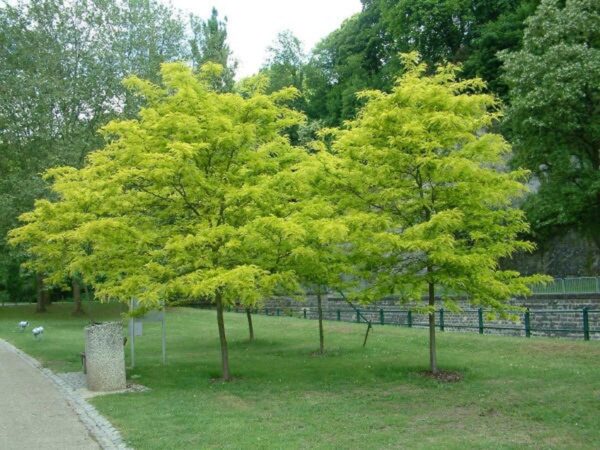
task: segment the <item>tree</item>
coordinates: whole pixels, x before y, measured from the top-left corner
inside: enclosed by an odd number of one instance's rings
[[[278,34],[277,38],[273,45],[268,48],[268,57],[258,76],[265,76],[268,80],[267,93],[275,92],[287,87],[294,87],[302,94],[304,76],[303,69],[306,58],[304,54],[300,40],[289,31],[285,31]],[[306,102],[304,95],[300,94],[290,106],[299,111],[306,111]],[[292,143],[299,144],[299,127],[295,126],[288,130],[288,134]]]
[[[235,73],[237,66],[237,62],[233,60],[231,51],[227,43],[227,17],[222,21],[219,19],[217,10],[213,7],[210,19],[203,20],[193,15],[190,18],[190,22],[192,34],[190,41],[192,61],[195,67],[198,69],[208,62],[218,64],[223,68],[220,76],[213,80],[214,82],[213,89],[225,92],[233,90]]]
[[[262,71],[267,73],[269,80],[269,91],[272,92],[291,86],[301,90],[303,82],[303,74],[302,70],[306,60],[301,41],[289,30],[278,34],[276,39],[272,46],[267,49],[268,55],[267,60],[263,67]]]
[[[347,240],[347,228],[340,216],[340,211],[331,203],[328,188],[332,185],[327,182],[320,163],[313,157],[307,157],[295,168],[297,177],[288,181],[287,186],[282,188],[294,193],[290,200],[293,206],[286,214],[287,221],[275,220],[271,217],[261,219],[258,226],[248,233],[245,259],[252,261],[260,261],[261,267],[270,272],[281,272],[292,274],[297,283],[296,289],[287,291],[288,295],[300,299],[300,294],[308,292],[317,296],[318,305],[319,354],[325,354],[322,299],[332,289],[342,289],[352,284],[343,277],[352,273],[345,247]]]
[[[535,231],[539,234],[554,233],[561,229],[576,228],[591,237],[600,248],[600,4],[591,0],[569,0],[565,2],[545,0],[527,23],[522,51],[502,54],[511,105],[508,110],[505,125],[515,147],[515,163],[530,169],[540,183],[539,191],[528,198],[525,208]]]
[[[456,61],[462,59],[460,54],[465,51],[473,31],[472,23],[474,10],[471,6],[472,0],[405,0],[400,2],[392,0],[384,1],[384,19],[394,35],[399,50],[407,51],[411,50],[419,51],[422,57],[427,63],[432,65],[444,61]]]
[[[348,230],[344,223],[335,217],[327,217],[317,218],[308,216],[304,225],[306,232],[304,243],[294,251],[295,270],[298,274],[303,285],[317,297],[317,307],[319,334],[319,354],[325,354],[322,299],[331,290],[343,290],[345,283],[344,275],[349,275],[352,269],[348,267],[348,260],[344,246],[348,238]],[[327,205],[323,205],[321,212],[327,209]],[[329,206],[328,209],[332,212],[336,211]]]
[[[163,300],[181,302],[205,299],[216,304],[224,380],[231,379],[223,312],[225,306],[240,301],[249,307],[278,290],[298,290],[297,279],[294,273],[273,265],[282,255],[274,229],[293,237],[302,230],[289,219],[296,207],[294,185],[302,185],[303,174],[300,164],[307,153],[292,146],[281,134],[283,129],[302,121],[301,115],[284,106],[298,94],[293,88],[270,94],[257,94],[247,99],[235,94],[222,94],[212,90],[210,81],[219,68],[209,63],[196,75],[185,64],[173,63],[161,66],[162,86],[135,77],[127,80],[126,85],[144,99],[146,104],[137,120],[113,121],[102,130],[109,144],[89,155],[88,164],[81,169],[61,168],[48,171],[57,201],[39,200],[34,211],[23,216],[25,225],[11,232],[11,243],[25,246],[35,264],[47,264],[57,252],[65,254],[68,274],[81,274],[86,283],[94,285],[96,298],[127,301],[136,297],[144,307],[158,306]],[[39,232],[45,233],[45,239],[39,239]]]
[[[490,307],[503,317],[508,315],[506,302],[515,294],[529,294],[528,284],[541,278],[520,277],[518,273],[499,269],[498,261],[518,251],[530,251],[534,246],[518,237],[528,229],[523,212],[511,206],[524,192],[525,171],[502,171],[503,162],[510,153],[510,147],[500,135],[485,132],[499,116],[496,99],[481,92],[485,84],[479,79],[457,81],[458,66],[441,66],[431,77],[425,76],[427,66],[419,62],[415,53],[404,55],[406,70],[389,95],[378,91],[367,91],[360,94],[368,102],[347,129],[339,132],[333,147],[334,157],[323,155],[328,169],[338,180],[339,202],[348,213],[354,259],[361,262],[365,287],[362,297],[370,301],[391,294],[399,295],[401,301],[420,302],[424,296],[426,305],[420,309],[429,315],[430,351],[430,370],[438,373],[435,340],[435,301],[441,297],[449,310],[458,308],[447,294],[454,293],[465,297],[473,304]]]
[[[391,48],[389,36],[381,21],[381,14],[378,3],[364,2],[363,12],[346,20],[339,29],[333,32],[317,44],[304,71],[304,93],[307,99],[307,113],[310,118],[323,120],[327,125],[339,125],[342,121],[353,117],[360,103],[356,96],[356,92],[369,88],[385,89],[390,86],[391,78],[386,77],[389,72],[384,69],[395,52],[389,53]]]
[[[288,257],[281,262],[285,268],[288,264],[290,270],[296,273],[301,284],[306,290],[316,296],[319,336],[319,354],[325,354],[322,299],[332,290],[344,290],[350,283],[347,278],[352,272],[347,250],[348,236],[348,228],[341,218],[340,211],[330,201],[330,195],[326,189],[330,185],[322,172],[322,168],[314,164],[307,164],[305,181],[309,184],[309,189],[298,212],[294,215],[293,220],[302,228],[302,233],[297,234],[298,238],[292,242],[293,248],[287,253]]]
[[[494,93],[506,94],[506,88],[498,78],[500,74],[500,62],[495,55],[499,50],[520,48],[524,19],[533,12],[539,0],[362,0],[363,7],[361,12],[343,23],[340,27],[318,43],[304,69],[304,93],[307,99],[307,113],[311,118],[322,120],[328,125],[339,125],[345,120],[353,118],[362,104],[355,93],[366,89],[391,90],[397,73],[403,68],[398,54],[402,52],[419,51],[423,59],[431,69],[444,61],[465,62],[464,77],[480,76],[489,82],[488,86]]]
[[[478,77],[484,79],[489,90],[506,102],[508,101],[508,87],[502,77],[502,62],[498,56],[500,51],[517,51],[521,48],[523,36],[527,18],[534,13],[540,0],[523,0],[518,2],[511,2],[513,6],[508,7],[496,18],[482,24],[471,42],[469,55],[464,62],[464,69],[462,75],[467,78]]]
[[[482,27],[489,23],[497,20],[500,15],[515,10],[524,0],[380,0],[383,20],[387,29],[393,37],[398,51],[418,51],[423,59],[431,68],[444,61],[458,62],[467,59],[475,45],[475,40],[479,37]]]
[[[139,108],[139,100],[128,94],[120,82],[126,75],[135,74],[153,80],[157,79],[160,64],[165,61],[186,58],[188,54],[184,23],[172,8],[155,1],[135,1],[113,0],[99,2],[54,0],[40,0],[0,5],[0,76],[2,83],[0,94],[0,209],[4,212],[0,218],[0,276],[12,265],[21,262],[21,256],[9,250],[5,242],[6,232],[16,225],[18,215],[33,207],[34,199],[48,194],[47,185],[40,175],[48,168],[61,165],[81,167],[88,152],[101,145],[102,141],[96,130],[118,115],[132,116]]]

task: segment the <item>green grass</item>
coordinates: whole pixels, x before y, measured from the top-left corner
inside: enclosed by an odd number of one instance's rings
[[[365,349],[361,348],[365,325],[326,322],[326,357],[313,356],[318,345],[317,322],[292,318],[255,316],[256,343],[248,343],[245,315],[226,314],[232,371],[237,380],[228,384],[216,381],[220,368],[216,321],[214,312],[175,308],[167,314],[168,366],[160,364],[160,324],[144,324],[144,336],[136,341],[137,367],[127,374],[153,390],[145,393],[103,396],[93,400],[94,405],[119,428],[130,445],[138,449],[229,448],[597,448],[600,437],[600,343],[543,338],[515,338],[439,332],[439,364],[443,369],[463,372],[465,378],[459,383],[442,383],[420,376],[427,364],[427,331],[376,326]],[[0,307],[0,335],[56,370],[75,370],[79,367],[78,354],[83,348],[83,327],[88,319],[73,319],[67,314],[72,305],[54,305],[49,315],[35,315],[30,307]],[[25,318],[47,327],[43,341],[34,341],[30,334],[16,333],[16,322]],[[117,306],[94,307],[95,320],[119,315]]]

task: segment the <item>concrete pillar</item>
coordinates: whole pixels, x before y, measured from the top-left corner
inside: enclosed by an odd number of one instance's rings
[[[87,377],[87,385],[89,390],[94,391],[111,391],[122,390],[126,388],[125,360],[124,356],[123,333],[121,324],[116,322],[111,322],[89,326],[85,328],[85,333],[86,337],[85,346]]]

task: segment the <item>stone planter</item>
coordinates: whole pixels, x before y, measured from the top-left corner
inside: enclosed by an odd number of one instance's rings
[[[112,322],[89,326],[85,328],[85,351],[87,386],[90,391],[114,391],[126,389],[126,381],[125,364],[122,327],[120,323]]]

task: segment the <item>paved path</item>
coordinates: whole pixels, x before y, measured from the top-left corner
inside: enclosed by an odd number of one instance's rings
[[[0,449],[5,450],[42,449],[46,450],[91,449],[100,449],[99,445],[91,436],[54,382],[37,368],[29,363],[0,341]]]

